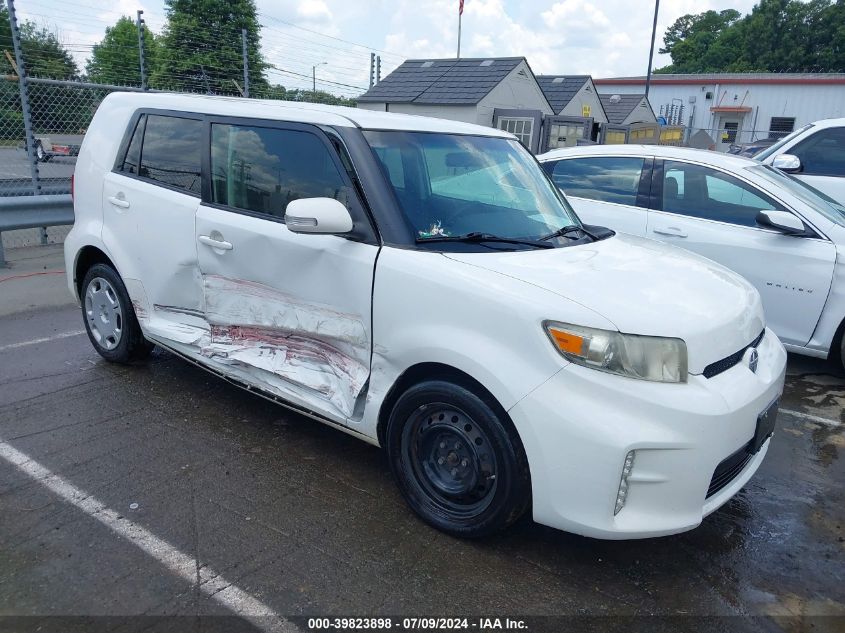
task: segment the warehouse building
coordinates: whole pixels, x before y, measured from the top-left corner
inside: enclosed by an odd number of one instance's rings
[[[799,127],[820,119],[845,117],[845,74],[738,73],[734,74],[658,74],[652,76],[649,95],[650,104],[661,123],[686,126],[688,138],[702,131],[708,135],[716,149],[726,152],[731,144],[741,144],[773,136],[781,136]],[[643,94],[645,87],[645,77],[594,79],[597,89],[603,95]]]

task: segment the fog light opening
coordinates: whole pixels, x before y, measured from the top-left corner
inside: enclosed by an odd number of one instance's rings
[[[634,462],[635,451],[629,451],[626,456],[624,463],[615,505],[614,516],[616,516],[622,509],[625,505],[627,499],[628,489],[628,479],[631,474]]]

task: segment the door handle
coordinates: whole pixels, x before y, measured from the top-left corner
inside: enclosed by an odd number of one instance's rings
[[[198,235],[198,241],[206,245],[216,249],[225,250],[232,250],[233,248],[232,243],[222,240],[215,239],[209,236],[205,235]]]
[[[119,197],[123,194],[119,194],[118,196],[112,196],[108,197],[108,201],[113,205],[117,207],[123,208],[125,209],[130,207],[130,203],[122,197]]]
[[[654,228],[653,232],[657,234],[670,236],[684,238],[688,236],[686,232],[676,227],[667,227],[665,228]]]

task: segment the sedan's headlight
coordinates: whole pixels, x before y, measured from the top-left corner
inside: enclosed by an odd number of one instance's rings
[[[603,330],[550,321],[545,321],[544,326],[550,339],[561,354],[573,363],[598,370],[644,380],[679,383],[687,382],[687,351],[685,342],[680,339],[624,334],[614,331]]]

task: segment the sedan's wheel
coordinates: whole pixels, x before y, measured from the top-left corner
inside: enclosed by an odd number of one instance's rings
[[[125,286],[116,271],[106,264],[96,264],[88,270],[82,285],[82,309],[86,330],[91,341],[98,353],[109,361],[123,363],[146,358],[154,346],[144,339]]]
[[[45,161],[46,154],[41,143],[37,141],[35,149],[37,160],[43,162]]]
[[[479,396],[461,386],[441,381],[431,381],[411,387],[397,402],[389,423],[387,440],[392,469],[409,504],[425,521],[442,530],[458,536],[473,537],[482,536],[506,527],[523,513],[531,496],[527,465],[519,439],[505,415]]]
[[[85,295],[85,312],[89,329],[98,345],[107,350],[114,350],[120,342],[123,332],[123,326],[124,320],[122,307],[116,291],[108,281],[100,277],[94,277],[88,285]]]

